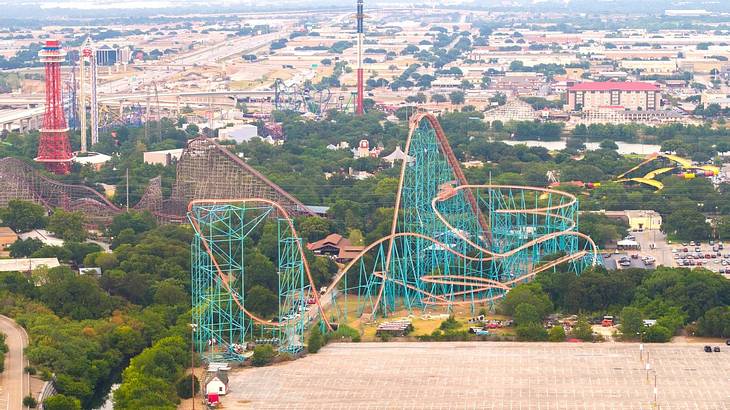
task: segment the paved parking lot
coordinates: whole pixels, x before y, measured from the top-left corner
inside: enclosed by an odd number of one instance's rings
[[[334,344],[326,347],[317,354],[292,362],[270,367],[244,369],[231,374],[228,394],[223,401],[225,408],[288,409],[384,409],[389,408],[442,409],[651,409],[653,401],[653,372],[649,378],[640,357],[638,344],[616,343],[599,344],[478,342],[458,343],[391,343]],[[649,360],[657,375],[658,401],[661,409],[730,409],[730,351],[724,345],[721,353],[704,353],[701,344],[666,344],[662,345],[645,345],[649,353]]]

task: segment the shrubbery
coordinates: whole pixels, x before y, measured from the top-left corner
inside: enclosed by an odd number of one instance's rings
[[[311,330],[307,345],[307,349],[309,353],[317,353],[324,344],[325,340],[320,329],[318,325],[314,325]]]
[[[548,337],[549,341],[554,342],[563,342],[566,338],[566,334],[564,328],[560,325],[551,328],[548,333]]]
[[[254,348],[254,352],[252,358],[252,362],[253,366],[261,367],[271,363],[276,353],[275,352],[272,345],[266,344],[262,344],[264,345],[259,345]]]

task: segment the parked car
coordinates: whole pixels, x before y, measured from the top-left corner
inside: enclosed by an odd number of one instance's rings
[[[715,346],[713,349],[714,352],[720,352],[720,348],[719,346]]]
[[[705,345],[704,347],[704,351],[710,353],[712,352],[712,347],[708,345]]]

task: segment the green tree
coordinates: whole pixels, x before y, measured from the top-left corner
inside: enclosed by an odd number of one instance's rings
[[[24,239],[19,239],[9,246],[8,249],[12,258],[19,258],[28,257],[39,250],[43,247],[43,242],[37,239],[32,238]]]
[[[564,328],[560,325],[556,326],[554,326],[550,329],[548,333],[548,337],[549,341],[554,342],[561,342],[565,341],[566,335]]]
[[[185,375],[179,379],[176,385],[177,395],[183,399],[187,399],[193,397],[193,394],[197,394],[200,390],[200,383],[197,376],[193,376],[191,382],[191,376]]]
[[[536,283],[520,284],[512,289],[503,300],[500,307],[503,312],[508,315],[515,316],[516,308],[521,304],[532,305],[537,311],[539,318],[543,318],[553,310],[553,305],[548,295],[545,293],[540,285]]]
[[[710,235],[712,230],[704,215],[696,209],[681,208],[669,214],[662,225],[662,230],[666,233],[674,236],[682,240],[706,240]]]
[[[570,333],[571,337],[585,341],[592,341],[593,337],[593,332],[590,324],[585,317],[580,317],[575,325],[572,329]]]
[[[57,394],[46,399],[43,403],[43,408],[46,410],[81,410],[81,404],[78,399],[61,394]]]
[[[188,124],[186,128],[185,129],[186,132],[189,136],[194,137],[198,136],[200,132],[200,128],[195,124]]]
[[[262,344],[264,345],[259,345],[254,348],[254,352],[252,358],[252,365],[259,367],[264,366],[270,363],[273,359],[275,355],[274,349],[271,345],[267,344]]]
[[[76,211],[70,212],[57,208],[49,219],[47,229],[66,241],[83,242],[86,238],[87,232],[84,226],[85,220],[83,213]]]
[[[642,336],[642,341],[649,343],[664,343],[670,341],[672,335],[672,331],[665,327],[659,324],[655,324],[655,325],[648,327],[644,332]]]
[[[103,317],[109,315],[114,304],[112,300],[100,287],[96,279],[89,276],[79,276],[73,271],[66,267],[60,267],[49,270],[47,281],[40,289],[40,299],[57,314],[69,317],[75,320],[80,320]]]
[[[701,319],[698,322],[698,333],[703,336],[720,337],[730,337],[730,307],[726,306],[718,306],[705,312]]]
[[[324,338],[320,329],[319,325],[314,325],[311,330],[309,336],[307,345],[307,349],[309,353],[317,353],[324,344]]]
[[[254,285],[248,292],[246,296],[246,306],[254,312],[266,317],[275,313],[278,308],[278,300],[276,295],[268,289],[260,285]]]
[[[520,340],[529,341],[548,341],[548,333],[542,325],[538,323],[527,323],[529,324],[517,326],[516,331],[517,335]]]
[[[35,229],[44,227],[46,223],[46,211],[42,206],[26,201],[14,199],[9,201],[7,208],[0,208],[0,218],[2,222],[16,232],[26,232]]]
[[[447,97],[442,94],[440,94],[436,93],[438,94],[433,94],[431,97],[431,101],[436,103],[438,104],[443,103],[447,101]]]
[[[137,234],[145,232],[154,229],[157,225],[155,217],[148,211],[141,212],[133,211],[119,213],[113,219],[111,224],[108,228],[108,236],[115,237],[123,230],[129,228],[131,229]]]
[[[517,325],[526,325],[532,323],[540,323],[541,318],[537,310],[533,305],[526,303],[522,303],[517,306],[515,310],[514,319]]]
[[[634,307],[625,307],[621,310],[620,319],[621,323],[620,326],[620,330],[624,339],[632,340],[639,337],[644,327],[642,317],[640,310]]]
[[[598,146],[602,149],[611,150],[617,150],[618,146],[614,141],[606,139],[606,140],[601,141],[600,145]]]
[[[465,93],[462,91],[451,91],[453,92],[449,93],[449,98],[452,104],[459,105],[464,104],[465,100]]]

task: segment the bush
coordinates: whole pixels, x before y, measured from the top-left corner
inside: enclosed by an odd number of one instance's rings
[[[255,347],[254,352],[252,358],[252,365],[259,367],[264,366],[270,363],[274,357],[275,353],[273,348],[274,347],[268,344],[260,345]]]
[[[179,379],[176,385],[176,388],[178,396],[183,399],[187,399],[193,397],[193,392],[191,392],[191,388],[194,383],[194,394],[197,394],[200,390],[200,383],[197,376],[193,376],[193,382],[192,384],[190,376],[186,375]]]
[[[549,341],[554,342],[562,342],[565,340],[566,336],[565,329],[561,326],[553,326],[548,333],[548,337]]]
[[[36,408],[37,404],[37,401],[33,396],[29,395],[23,398],[23,406],[31,408]]]
[[[671,339],[672,335],[672,331],[665,327],[658,324],[656,324],[646,329],[642,336],[642,341],[649,343],[663,343],[667,342]]]
[[[32,366],[27,366],[24,368],[24,372],[29,374],[30,375],[35,375],[37,372],[36,368]]]
[[[309,336],[307,345],[307,349],[309,353],[317,353],[324,344],[325,342],[324,338],[318,325],[314,325],[312,329]]]
[[[591,326],[585,318],[579,318],[576,324],[571,331],[571,337],[585,341],[593,341],[593,332]]]
[[[81,408],[80,402],[78,399],[61,394],[57,394],[48,398],[44,401],[43,406],[45,410],[80,410]]]
[[[336,331],[326,334],[324,339],[325,345],[331,341],[338,341],[344,339],[348,339],[353,342],[361,342],[361,336],[358,330],[343,324],[340,324]]]
[[[518,326],[516,329],[517,335],[520,340],[527,341],[548,341],[548,333],[543,326],[537,323],[529,323],[527,324]]]
[[[441,323],[439,328],[445,331],[458,329],[461,325],[460,322],[457,321],[453,315],[452,314],[449,318]]]

